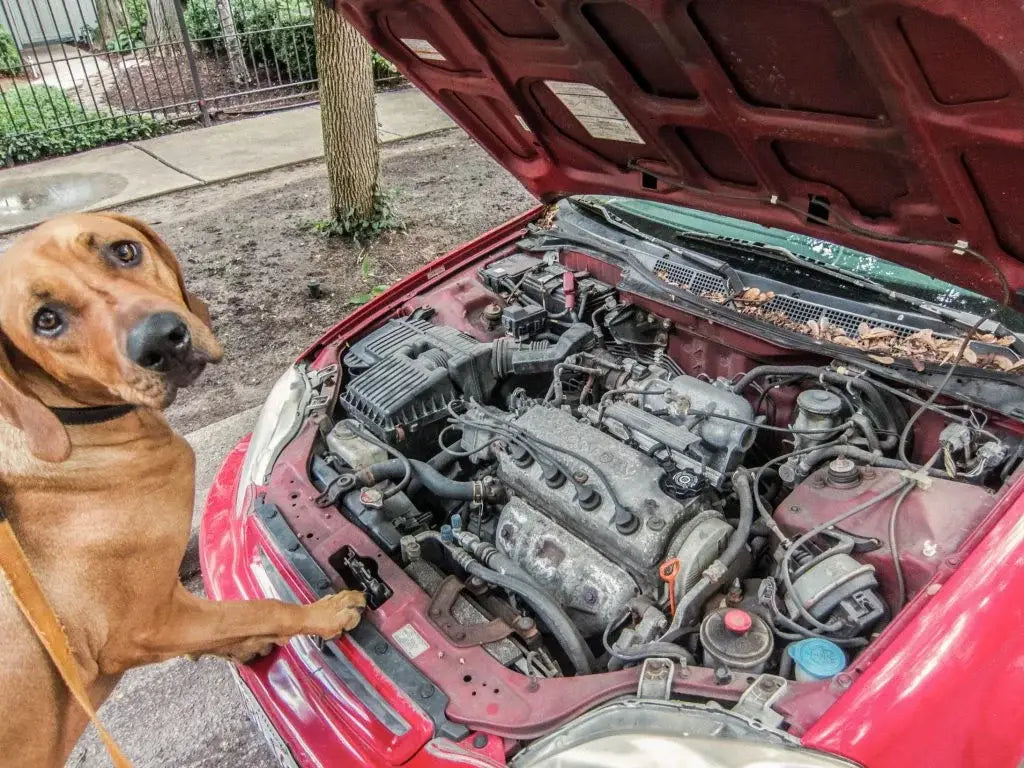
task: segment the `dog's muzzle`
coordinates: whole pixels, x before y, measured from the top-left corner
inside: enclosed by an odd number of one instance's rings
[[[183,319],[173,312],[162,312],[146,316],[130,330],[127,340],[127,355],[131,361],[143,368],[161,374],[178,384],[190,383],[202,367],[192,343],[190,331]]]

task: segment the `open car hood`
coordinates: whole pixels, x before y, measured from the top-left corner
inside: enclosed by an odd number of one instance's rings
[[[849,245],[1000,299],[1004,292],[992,266],[1004,272],[1014,302],[1024,298],[1024,12],[1018,0],[819,0],[629,0],[448,0],[444,3],[401,0],[341,0],[338,7],[375,47],[429,95],[535,195],[546,201],[573,194],[604,193],[648,198],[739,217]],[[807,220],[808,213],[880,234],[889,242]],[[985,258],[950,247],[960,241]]]

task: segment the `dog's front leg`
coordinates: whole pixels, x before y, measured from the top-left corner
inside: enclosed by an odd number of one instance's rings
[[[122,671],[132,667],[185,655],[196,657],[206,654],[216,654],[241,662],[268,650],[275,644],[281,645],[294,635],[314,635],[328,640],[358,624],[365,599],[361,592],[344,591],[305,605],[286,603],[278,600],[212,601],[195,596],[179,584],[174,591],[169,606],[159,608],[151,624],[124,637],[102,654],[101,667],[104,672]]]

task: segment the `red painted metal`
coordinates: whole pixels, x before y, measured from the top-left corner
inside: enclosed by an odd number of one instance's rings
[[[927,585],[945,559],[958,554],[962,545],[992,509],[996,499],[985,488],[933,477],[930,487],[916,489],[906,497],[898,512],[897,539],[909,598]],[[892,469],[877,469],[865,474],[857,485],[848,489],[827,484],[827,467],[818,470],[799,485],[778,506],[773,518],[788,535],[797,536],[857,505],[905,481],[900,472]],[[859,561],[874,566],[882,593],[888,603],[893,604],[897,591],[896,573],[890,556],[888,526],[895,497],[859,513],[839,526],[842,530],[855,535],[879,540],[879,548],[857,555]]]
[[[1020,693],[1024,688],[1024,672],[1019,634],[1024,618],[1024,475],[1019,475],[993,515],[998,520],[961,564],[955,559],[947,563],[941,586],[932,596],[921,592],[883,650],[869,649],[874,657],[857,661],[870,667],[802,739],[806,745],[847,756],[870,768],[904,768],[911,765],[933,768],[986,768],[1019,766],[1024,758],[1024,713]]]
[[[483,318],[485,308],[492,305],[504,308],[504,300],[486,288],[475,275],[469,274],[461,278],[409,299],[402,307],[403,314],[410,313],[419,308],[429,307],[435,311],[433,322],[455,328],[482,341],[492,340],[505,334],[499,323],[490,329]]]
[[[1009,642],[1024,615],[1024,501],[1007,506],[1024,491],[1024,479],[1018,479],[956,553],[946,558],[933,578],[943,586],[934,597],[923,590],[857,661],[856,667],[832,682],[793,684],[779,707],[796,733],[812,746],[844,754],[872,768],[911,764],[972,766],[1011,765],[1021,749],[1024,715],[1014,704],[1024,678],[1018,643]],[[381,573],[395,589],[395,597],[368,617],[386,636],[409,622],[432,644],[432,653],[416,659],[417,666],[449,696],[448,717],[487,734],[487,744],[478,750],[469,739],[458,746],[430,740],[430,724],[421,711],[344,637],[336,645],[390,705],[410,723],[409,732],[397,738],[317,662],[314,650],[299,639],[241,670],[243,681],[304,765],[501,766],[506,747],[550,730],[574,714],[635,688],[635,670],[583,678],[536,681],[537,690],[478,649],[455,649],[423,617],[427,596],[385,557],[380,557]],[[256,599],[269,593],[259,558],[268,557],[296,594],[311,599],[302,582],[265,536],[259,521],[234,509],[235,491],[246,445],[244,440],[227,458],[212,487],[199,537],[207,593],[218,599]],[[539,210],[534,210],[419,271],[341,322],[302,356],[320,366],[334,360],[345,344],[396,313],[408,311],[412,297],[466,276],[477,263],[505,252]],[[300,534],[313,533],[311,553],[335,579],[326,559],[343,543],[353,544],[362,555],[381,554],[364,534],[339,516],[324,521],[324,511],[315,507],[305,467],[313,434],[309,428],[286,449],[265,491]],[[673,317],[697,367],[713,375],[748,369],[752,359],[785,359],[789,352],[771,344],[634,296],[636,302]],[[735,699],[745,680],[717,687],[704,671],[694,667],[676,686],[679,693],[702,698]]]
[[[998,298],[1002,292],[991,268],[969,254],[901,240],[966,241],[1006,273],[1011,289],[1024,288],[1024,131],[1024,12],[1018,0],[892,0],[848,0],[838,9],[832,0],[732,0],[594,2],[590,0],[460,0],[414,3],[403,0],[344,0],[338,7],[369,41],[447,112],[532,192],[545,201],[569,194],[606,193],[661,200],[828,239],[883,256]],[[891,238],[888,242],[814,223],[807,218],[810,200],[827,201],[832,225],[842,220]],[[596,89],[572,98],[560,82]]]

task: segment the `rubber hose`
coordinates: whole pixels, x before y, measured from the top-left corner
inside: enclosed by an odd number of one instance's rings
[[[871,465],[886,468],[903,470],[908,468],[901,460],[884,457],[878,454],[854,446],[844,445],[825,447],[807,454],[800,462],[800,471],[808,473],[825,461],[839,457],[845,457]],[[947,475],[942,469],[928,468],[927,472],[930,476],[949,479]]]
[[[737,493],[739,504],[739,518],[736,528],[730,538],[726,548],[719,557],[719,561],[728,566],[735,560],[744,546],[750,533],[754,515],[754,505],[752,488],[750,476],[744,471],[736,471],[732,477],[733,488]]]
[[[460,457],[446,451],[441,451],[428,460],[427,464],[438,472],[442,473],[456,461]],[[406,493],[411,496],[417,492],[422,488],[423,483],[418,474],[410,482]]]
[[[843,375],[825,368],[810,366],[781,366],[765,365],[753,368],[741,377],[732,388],[734,393],[741,394],[753,380],[762,376],[791,374],[804,375],[810,378],[820,378],[831,383],[848,385],[861,392],[871,403],[874,414],[887,420],[882,429],[888,434],[880,441],[880,447],[884,450],[889,450],[897,444],[896,425],[888,408],[878,389],[871,383],[861,378]]]
[[[476,483],[469,481],[455,481],[442,474],[437,469],[424,462],[411,459],[409,461],[415,474],[426,489],[442,498],[470,501],[477,497]],[[374,464],[359,472],[361,479],[371,478],[371,485],[386,479],[394,480],[402,477],[405,471],[402,462],[395,460]]]
[[[678,625],[687,618],[695,604],[699,601],[710,591],[719,587],[726,576],[729,567],[740,553],[745,544],[753,523],[754,511],[753,495],[750,477],[744,470],[738,470],[732,476],[733,487],[736,491],[739,501],[739,518],[735,529],[731,535],[725,549],[712,565],[717,565],[715,572],[722,575],[713,580],[708,575],[709,567],[694,586],[689,589],[678,601],[673,626],[660,640],[670,641],[676,638],[670,636],[678,630]]]
[[[590,674],[594,667],[594,660],[591,652],[584,639],[575,625],[557,602],[545,592],[529,583],[514,576],[500,573],[474,561],[466,564],[466,570],[472,576],[515,593],[528,603],[556,639],[574,666],[577,674]]]

